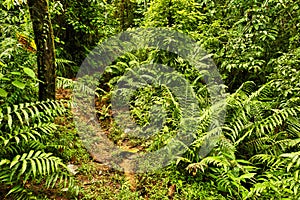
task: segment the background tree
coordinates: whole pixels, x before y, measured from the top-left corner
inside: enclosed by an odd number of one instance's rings
[[[55,87],[56,75],[55,56],[55,52],[53,32],[48,6],[48,0],[28,0],[28,4],[35,37],[35,41],[37,49],[38,76],[39,80],[41,81],[39,84],[39,100],[55,99]]]
[[[110,1],[100,0],[95,0],[91,1],[87,0],[77,1],[64,0],[62,1],[49,1],[49,9],[51,16],[51,21],[53,25],[56,53],[56,58],[72,61],[72,64],[65,65],[62,67],[57,64],[57,75],[60,76],[71,78],[75,77],[78,69],[87,55],[89,51],[95,47],[99,41],[102,41],[106,38],[116,33],[116,28],[118,23],[116,18],[113,16],[115,9],[114,5]]]

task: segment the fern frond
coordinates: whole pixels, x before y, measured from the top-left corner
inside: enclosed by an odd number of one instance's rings
[[[27,153],[23,153],[22,155],[17,155],[10,161],[9,165],[10,169],[14,169],[13,170],[11,174],[11,180],[14,176],[14,178],[18,178],[17,180],[26,172],[26,176],[30,176],[33,175],[33,177],[40,176],[44,176],[53,173],[60,170],[60,167],[65,168],[66,168],[61,159],[52,155],[52,153],[43,153],[45,152],[31,150]],[[19,175],[15,176],[14,171],[18,171],[17,170],[19,171]]]
[[[2,110],[0,117],[0,121],[5,121],[7,125],[11,132],[13,131],[13,123],[14,125],[18,123],[22,126],[27,124],[27,126],[31,123],[36,123],[36,121],[41,122],[41,121],[50,120],[57,116],[62,114],[67,111],[64,101],[56,101],[46,100],[48,101],[29,103],[22,103],[18,105],[11,106],[7,106],[4,110]]]
[[[230,162],[223,156],[214,156],[212,157],[207,157],[201,160],[200,162],[196,163],[189,164],[186,169],[190,171],[195,171],[202,170],[200,171],[204,172],[206,168],[210,165],[223,168],[225,171],[231,166]]]
[[[11,197],[16,200],[37,200],[37,197],[33,194],[34,193],[23,186],[19,185],[17,185],[15,186],[11,189],[10,190],[7,194],[6,196]]]
[[[71,79],[66,78],[62,77],[57,77],[56,81],[56,85],[57,89],[73,89],[74,87],[74,81]]]

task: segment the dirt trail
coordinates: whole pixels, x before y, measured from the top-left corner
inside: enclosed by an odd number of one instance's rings
[[[130,185],[131,192],[132,191],[136,191],[137,186],[134,170],[134,168],[131,163],[129,159],[124,159],[120,165],[123,169],[124,170],[124,174]]]
[[[103,164],[112,167],[110,161],[119,166],[117,170],[124,172],[124,175],[129,182],[131,191],[136,191],[137,184],[134,171],[134,167],[130,159],[128,159],[119,155],[119,159],[116,159],[116,157],[111,157],[113,156],[108,153],[113,152],[130,152],[134,149],[135,152],[139,151],[139,149],[132,148],[131,146],[127,146],[125,143],[121,142],[121,146],[117,147],[107,143],[104,138],[106,138],[109,133],[109,129],[112,124],[112,120],[110,115],[110,118],[103,121],[99,120],[98,123],[100,124],[94,124],[93,131],[97,133],[89,139],[96,141],[92,146],[88,148],[90,154],[94,161],[94,162]],[[59,89],[56,94],[58,99],[65,99],[70,100],[72,97],[72,91],[68,89]],[[95,100],[95,106],[96,110],[101,110],[102,106],[108,103],[103,101],[99,102],[96,98]],[[87,125],[87,126],[91,125],[87,118],[83,120],[84,116],[77,113],[80,118],[80,121]],[[74,112],[75,116],[77,111],[73,109],[73,114]],[[111,111],[109,109],[109,114],[112,115]],[[103,129],[99,127],[105,127],[107,127]],[[118,161],[122,158],[121,162]],[[99,128],[94,128],[98,126]]]

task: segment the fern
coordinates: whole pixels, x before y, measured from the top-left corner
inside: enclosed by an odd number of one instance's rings
[[[48,146],[49,139],[53,134],[56,129],[54,122],[55,117],[62,115],[67,111],[70,103],[61,101],[52,101],[48,100],[43,102],[26,103],[10,106],[2,107],[0,114],[0,144],[2,147],[0,154],[0,182],[10,188],[6,196],[11,196],[15,199],[35,199],[34,191],[32,185],[36,184],[36,180],[41,180],[45,183],[46,187],[55,187],[59,182],[63,181],[64,185],[68,185],[70,187],[74,184],[72,179],[68,173],[68,170],[60,157],[53,156],[51,152],[45,152]]]
[[[73,89],[74,87],[74,83],[72,79],[70,79],[62,77],[57,77],[56,82],[56,87],[59,89]]]
[[[273,80],[257,88],[254,82],[245,82],[232,94],[227,97],[227,113],[225,125],[222,127],[223,132],[220,136],[216,147],[208,156],[197,161],[190,158],[181,158],[180,161],[187,163],[186,169],[193,174],[203,173],[203,175],[213,179],[217,185],[219,190],[227,193],[232,197],[240,199],[245,199],[268,198],[275,195],[281,198],[293,198],[299,195],[299,176],[300,156],[299,152],[300,146],[299,132],[300,128],[300,106],[298,97],[281,100],[276,96],[278,88],[276,84],[277,80]],[[209,133],[203,133],[195,140],[195,144],[191,145],[189,155],[193,154],[196,149],[192,147],[203,145],[204,137]]]

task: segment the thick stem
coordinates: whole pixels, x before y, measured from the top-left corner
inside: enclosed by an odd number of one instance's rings
[[[48,0],[27,0],[28,4],[35,37],[35,41],[37,48],[38,79],[42,81],[39,85],[39,99],[40,101],[48,99],[55,99],[55,87],[56,75],[54,39],[52,26],[48,9]]]

